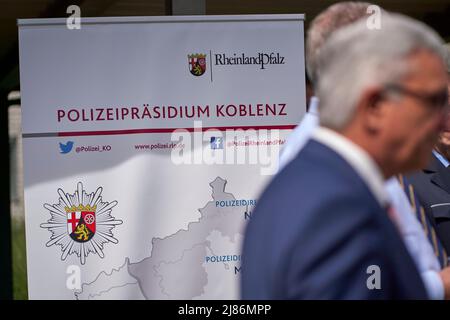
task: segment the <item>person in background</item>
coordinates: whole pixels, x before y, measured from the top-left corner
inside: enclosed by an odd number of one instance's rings
[[[433,105],[411,97],[404,91],[425,92],[430,96],[440,94],[447,81],[441,49],[441,40],[435,32],[418,21],[399,15],[384,13],[381,33],[368,30],[365,21],[359,21],[334,32],[321,49],[316,93],[320,101],[320,125],[302,150],[271,182],[263,193],[245,232],[242,257],[241,291],[243,299],[424,299],[428,297],[417,269],[403,242],[395,223],[396,217],[390,208],[384,187],[384,180],[396,174],[416,170],[426,164],[441,127],[445,105],[436,100]],[[370,283],[370,272],[376,272],[374,283]]]
[[[384,187],[393,210],[396,215],[396,223],[409,252],[413,258],[420,273],[430,299],[439,299],[450,298],[450,268],[447,268],[447,257],[445,249],[441,248],[440,235],[434,239],[431,232],[435,226],[429,218],[425,220],[420,216],[421,204],[412,207],[410,201],[410,191],[406,180],[402,179],[403,185],[394,177],[385,182]],[[319,55],[322,47],[330,36],[338,29],[367,17],[367,10],[371,4],[366,2],[341,2],[331,6],[318,15],[311,23],[306,40],[306,63],[308,76],[313,86],[319,80],[318,70],[320,66]],[[289,136],[280,156],[280,169],[284,168],[300,151],[310,138],[312,133],[319,124],[319,98],[312,96],[309,109],[300,123]]]
[[[436,230],[438,235],[447,251],[450,251],[450,154],[450,114],[447,114],[445,125],[433,150],[431,162],[421,171],[413,174],[408,177],[420,201],[424,206],[426,214],[432,218],[437,226]],[[445,48],[447,56],[448,85],[448,93],[450,93],[450,44],[446,44]],[[450,106],[450,99],[448,103]]]
[[[317,16],[311,23],[307,33],[305,55],[306,53],[306,60],[307,80],[310,84],[313,92],[318,78],[317,72],[318,62],[318,57],[322,46],[330,35],[340,28],[348,25],[362,18],[367,17],[367,9],[372,4],[365,2],[357,2],[347,1],[335,4],[329,7]],[[295,157],[308,140],[312,132],[318,126],[318,105],[319,101],[317,97],[313,95],[310,99],[306,99],[308,103],[307,112],[300,123],[288,137],[285,145],[281,151],[279,165],[281,169]]]

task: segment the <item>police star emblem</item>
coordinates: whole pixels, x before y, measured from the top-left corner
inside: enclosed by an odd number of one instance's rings
[[[91,253],[98,254],[102,259],[104,256],[103,248],[105,244],[110,242],[115,244],[119,243],[111,231],[117,226],[124,222],[116,219],[111,215],[112,209],[119,203],[116,201],[108,202],[103,200],[101,195],[103,190],[103,187],[98,187],[96,191],[89,194],[85,191],[81,182],[78,182],[76,191],[72,194],[67,193],[60,188],[58,189],[59,199],[57,204],[44,203],[44,208],[48,210],[51,216],[47,223],[42,223],[40,227],[48,229],[52,233],[46,246],[59,245],[62,251],[61,260],[65,260],[68,255],[75,254],[80,258],[81,264],[85,264],[87,256]]]
[[[204,74],[206,70],[206,54],[200,54],[196,53],[198,54],[192,54],[188,55],[188,61],[190,73],[195,76],[200,76]]]

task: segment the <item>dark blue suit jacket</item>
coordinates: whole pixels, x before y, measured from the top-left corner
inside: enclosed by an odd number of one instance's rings
[[[261,197],[246,229],[242,255],[241,286],[243,299],[426,299],[427,297],[421,278],[395,227],[361,178],[347,162],[335,152],[319,142],[311,140],[293,161],[273,179]],[[368,275],[367,268],[372,265],[378,266],[381,271],[381,289],[369,290],[367,286]]]

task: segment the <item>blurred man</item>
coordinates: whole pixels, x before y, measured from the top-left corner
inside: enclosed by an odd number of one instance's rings
[[[445,125],[434,148],[431,161],[421,172],[411,175],[409,178],[414,187],[419,199],[425,208],[426,213],[433,218],[437,226],[437,232],[444,245],[448,253],[450,250],[450,168],[448,168],[450,163],[450,114],[447,114]],[[445,49],[447,54],[448,88],[450,94],[450,44],[446,44]]]
[[[242,283],[242,298],[247,299],[425,299],[427,295],[419,274],[393,223],[396,219],[391,210],[387,211],[388,203],[383,180],[401,172],[415,170],[426,163],[441,126],[445,104],[436,100],[432,102],[414,98],[410,92],[431,96],[440,95],[447,80],[438,36],[423,24],[403,16],[383,14],[382,30],[372,31],[367,29],[365,20],[336,31],[321,49],[319,77],[316,88],[320,102],[320,127],[315,130],[312,138],[298,155],[273,180],[263,194],[247,228],[243,248]],[[379,277],[374,287],[370,285],[370,271],[375,269],[373,277]]]
[[[413,258],[420,273],[428,294],[431,299],[441,299],[450,297],[450,268],[441,269],[447,266],[447,255],[440,242],[439,237],[433,238],[432,233],[434,226],[429,218],[425,220],[420,215],[421,207],[419,203],[413,207],[409,200],[414,197],[409,188],[408,180],[402,178],[403,185],[395,178],[391,178],[385,184],[385,188],[396,217],[396,223],[409,252]],[[323,45],[333,32],[362,18],[368,18],[367,11],[371,4],[364,2],[341,2],[331,6],[318,15],[311,23],[306,40],[306,61],[308,76],[313,84],[318,82],[319,58],[319,54]],[[310,100],[310,108],[298,126],[289,136],[280,156],[280,163],[281,169],[294,158],[310,138],[314,130],[319,124],[319,100],[316,96]]]

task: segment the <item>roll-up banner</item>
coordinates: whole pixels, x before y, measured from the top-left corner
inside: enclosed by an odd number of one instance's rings
[[[239,299],[240,251],[246,223],[251,217],[259,194],[277,170],[279,153],[288,135],[305,113],[305,88],[303,15],[286,15],[150,17],[82,18],[80,29],[68,29],[65,19],[27,19],[18,21],[19,29],[28,282],[29,298],[34,299]]]

